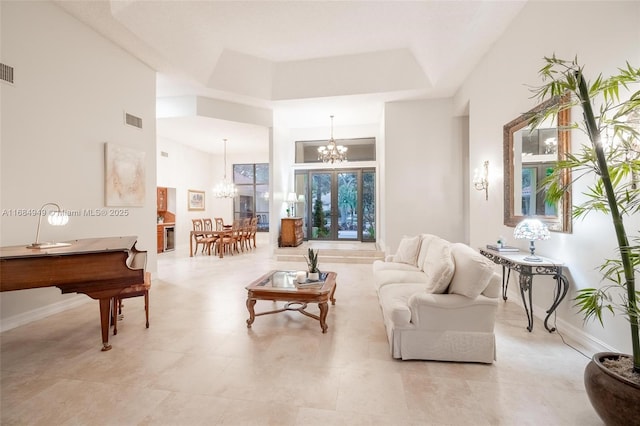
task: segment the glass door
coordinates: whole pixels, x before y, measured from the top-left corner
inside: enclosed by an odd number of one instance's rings
[[[336,230],[338,240],[358,240],[359,225],[358,202],[358,180],[358,172],[349,171],[347,172],[337,172],[335,177],[337,180],[337,203],[335,203]]]
[[[296,173],[296,192],[304,207],[300,212],[305,224],[305,237],[309,240],[332,240],[375,241],[375,229],[376,225],[375,208],[375,170],[369,169],[348,169],[350,170],[312,171],[300,171]]]
[[[310,172],[310,177],[309,181],[310,185],[308,207],[311,231],[308,235],[310,239],[328,240],[335,239],[334,232],[332,228],[334,211],[333,206],[333,172]]]

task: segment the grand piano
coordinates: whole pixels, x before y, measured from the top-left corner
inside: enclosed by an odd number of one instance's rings
[[[44,249],[31,249],[24,246],[0,247],[0,291],[8,291],[55,286],[61,289],[62,293],[82,293],[99,301],[103,351],[111,349],[109,342],[110,308],[111,299],[124,289],[134,284],[143,283],[146,265],[146,251],[138,251],[135,246],[138,237],[132,236],[120,237],[93,238],[68,241],[69,245],[64,247]]]

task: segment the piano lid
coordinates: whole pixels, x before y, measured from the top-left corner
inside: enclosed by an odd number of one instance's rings
[[[71,245],[63,247],[43,249],[31,249],[26,247],[26,245],[14,246],[0,247],[0,259],[25,258],[70,255],[114,251],[132,251],[137,240],[137,236],[123,236],[121,237],[114,237],[92,238],[80,239],[65,241]]]

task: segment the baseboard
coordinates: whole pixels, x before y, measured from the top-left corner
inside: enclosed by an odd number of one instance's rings
[[[78,306],[93,300],[82,294],[78,294],[74,296],[67,298],[63,301],[55,303],[3,319],[0,323],[0,333],[29,323],[38,320],[42,319],[54,314],[59,313]]]
[[[555,322],[555,326],[565,339],[569,339],[574,342],[586,351],[594,353],[606,351],[617,352],[621,351],[609,345],[560,318],[556,318],[554,322],[551,317],[549,321],[550,326]],[[524,306],[520,294],[514,290],[508,290],[508,299],[519,305],[524,311]],[[544,321],[548,307],[542,307],[534,304],[533,310],[535,318]],[[526,326],[526,316],[523,311],[524,319],[524,323]]]

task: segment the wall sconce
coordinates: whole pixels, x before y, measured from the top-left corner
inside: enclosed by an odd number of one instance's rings
[[[67,224],[69,220],[69,216],[62,210],[58,204],[54,203],[45,203],[38,211],[38,221],[35,242],[28,246],[26,248],[35,249],[41,249],[63,247],[69,246],[72,244],[66,243],[45,242],[41,243],[39,241],[39,236],[42,216],[44,215],[46,206],[53,206],[57,209],[48,215],[48,221],[51,226],[63,226]]]
[[[485,190],[485,200],[488,200],[488,188],[489,184],[488,177],[489,161],[484,161],[483,168],[483,173],[481,174],[478,169],[475,169],[474,174],[473,182],[475,189],[480,191]]]

